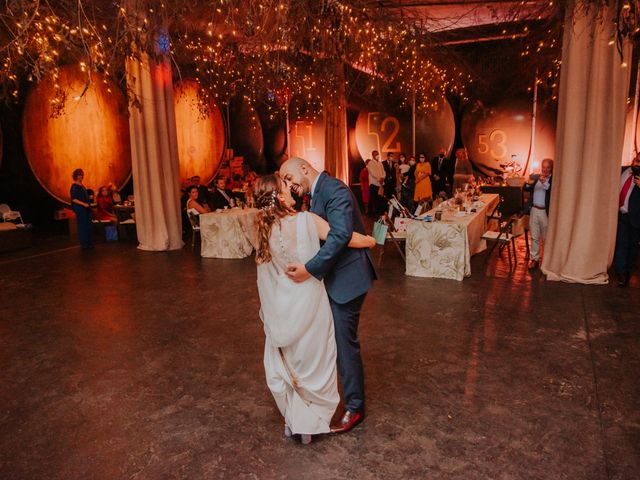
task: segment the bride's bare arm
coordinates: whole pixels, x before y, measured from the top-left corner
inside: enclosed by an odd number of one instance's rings
[[[375,246],[376,242],[373,237],[354,232],[348,245],[350,248],[371,248]],[[311,213],[316,225],[318,236],[321,240],[326,240],[330,227],[327,221],[315,214]]]

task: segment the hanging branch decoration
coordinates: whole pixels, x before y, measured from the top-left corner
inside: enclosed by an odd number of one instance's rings
[[[47,77],[57,80],[59,66],[77,63],[86,75],[86,90],[93,80],[92,72],[103,72],[105,80],[112,79],[125,90],[124,59],[145,52],[157,56],[159,38],[168,43],[160,54],[170,54],[175,75],[194,77],[202,87],[199,107],[205,113],[212,101],[222,106],[238,96],[255,106],[264,103],[273,118],[284,106],[283,92],[287,92],[290,111],[296,114],[319,113],[325,100],[337,95],[339,83],[346,78],[347,89],[374,98],[393,98],[399,106],[409,106],[415,99],[418,110],[437,108],[437,102],[444,95],[455,96],[465,102],[475,79],[453,47],[448,46],[447,33],[432,26],[442,19],[429,18],[427,10],[411,10],[410,2],[358,0],[168,0],[154,1],[136,0],[137,11],[128,11],[126,4],[111,0],[6,0],[0,14],[0,94],[4,101],[18,101],[30,82],[37,82]],[[521,56],[530,60],[540,72],[541,86],[556,95],[563,13],[566,1],[523,2],[515,2],[495,18],[495,22],[519,26],[520,32],[505,28],[503,35],[523,44]],[[617,41],[639,33],[640,0],[618,1],[617,6]],[[61,114],[67,101],[64,90],[56,84],[58,95],[52,101],[52,114]],[[449,29],[473,17],[478,7],[471,6],[465,14],[448,20]],[[336,63],[346,66],[346,76],[336,75]],[[605,0],[585,0],[585,4],[599,7]]]

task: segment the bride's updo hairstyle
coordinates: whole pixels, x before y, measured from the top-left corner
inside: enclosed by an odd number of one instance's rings
[[[269,241],[272,230],[274,224],[280,224],[281,219],[293,213],[292,210],[285,205],[278,199],[278,195],[284,187],[284,183],[280,177],[274,174],[270,174],[262,177],[258,180],[254,188],[254,193],[255,205],[259,210],[257,215],[256,222],[258,233],[258,244],[256,254],[256,263],[261,264],[271,262],[271,254],[269,246]]]

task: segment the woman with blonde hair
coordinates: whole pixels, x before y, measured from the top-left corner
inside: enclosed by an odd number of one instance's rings
[[[258,290],[261,304],[260,314],[266,336],[264,362],[267,384],[285,421],[285,436],[300,434],[302,443],[309,444],[312,435],[330,432],[330,421],[339,402],[336,365],[336,345],[332,312],[323,282],[313,277],[299,284],[286,277],[287,264],[304,263],[313,258],[320,248],[320,240],[326,239],[330,228],[326,221],[311,212],[298,213],[293,209],[295,201],[282,179],[275,175],[268,175],[259,179],[254,190],[255,202],[259,210],[256,221],[258,236],[256,257]],[[374,238],[354,233],[349,248],[369,248],[375,245]]]

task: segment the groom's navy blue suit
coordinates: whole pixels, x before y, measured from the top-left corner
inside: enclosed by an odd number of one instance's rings
[[[323,172],[319,176],[312,194],[310,211],[327,220],[330,226],[329,234],[316,255],[305,266],[308,272],[316,278],[323,280],[329,297],[333,315],[337,348],[338,367],[342,380],[346,409],[352,412],[364,411],[364,383],[358,329],[360,311],[367,292],[372,286],[376,276],[371,257],[368,249],[354,249],[347,247],[354,231],[365,235],[364,226],[357,202],[351,190],[342,182]]]

